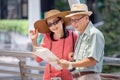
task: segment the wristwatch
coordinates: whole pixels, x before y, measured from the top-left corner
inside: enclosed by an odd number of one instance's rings
[[[68,69],[71,70],[73,68],[72,63],[73,62],[69,62]]]

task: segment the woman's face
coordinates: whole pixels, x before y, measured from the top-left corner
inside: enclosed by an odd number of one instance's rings
[[[63,20],[62,22],[61,18],[49,18],[48,20],[47,18],[47,23],[50,30],[51,31],[55,33],[59,33],[59,32],[63,31]]]

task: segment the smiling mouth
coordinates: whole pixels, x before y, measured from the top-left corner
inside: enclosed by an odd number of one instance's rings
[[[55,28],[52,30],[57,30],[59,28]]]

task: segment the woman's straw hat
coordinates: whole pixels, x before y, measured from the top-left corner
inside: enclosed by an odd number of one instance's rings
[[[63,20],[66,26],[69,24],[69,19],[68,19],[64,17],[70,13],[70,11],[67,11],[61,12],[58,10],[51,10],[45,13],[45,18],[41,20],[39,20],[34,23],[34,28],[38,30],[38,32],[42,33],[46,33],[50,32],[50,31],[46,22],[46,21],[48,18],[57,17],[61,17]]]
[[[88,8],[86,4],[73,4],[71,8],[71,10],[70,14],[65,16],[66,17],[70,17],[76,15],[81,14],[84,15],[82,14],[89,15],[89,17],[92,13],[92,11],[88,11]]]

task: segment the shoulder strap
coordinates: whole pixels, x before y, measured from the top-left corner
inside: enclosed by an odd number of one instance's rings
[[[74,41],[73,30],[72,32],[72,38],[73,50],[74,52]]]

